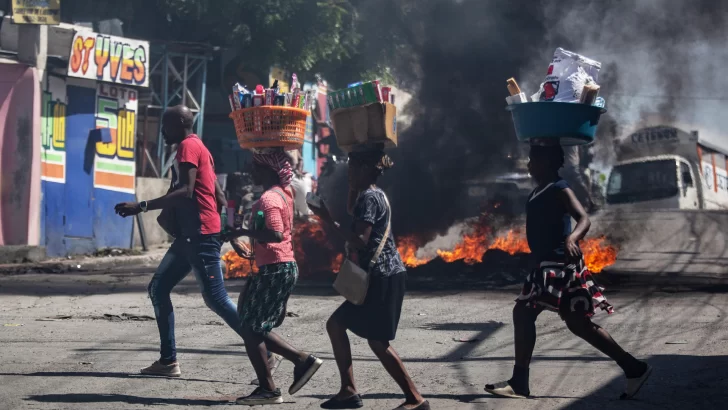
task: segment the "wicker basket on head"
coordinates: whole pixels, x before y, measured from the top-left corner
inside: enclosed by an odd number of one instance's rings
[[[239,144],[243,149],[282,147],[287,150],[297,149],[303,145],[306,128],[307,118],[310,112],[304,109],[282,106],[261,106],[236,110],[229,115],[233,119]]]

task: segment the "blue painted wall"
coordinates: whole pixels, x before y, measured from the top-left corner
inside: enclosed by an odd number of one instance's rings
[[[42,192],[41,211],[41,242],[46,248],[46,253],[50,256],[64,256],[66,252],[64,241],[65,234],[64,219],[64,210],[65,184],[45,181],[41,181],[41,186]]]
[[[69,237],[93,238],[93,219],[91,218],[93,201],[93,166],[95,147],[90,138],[90,133],[95,127],[95,105],[96,93],[95,89],[68,85],[67,90],[68,103],[66,121],[66,154],[65,235]]]
[[[316,176],[317,164],[317,151],[315,148],[315,144],[310,141],[304,141],[302,152],[304,163],[304,171]]]
[[[304,163],[303,165],[304,171],[316,176],[317,164],[317,151],[315,148],[314,138],[313,116],[309,115],[307,119],[306,129],[303,147],[302,148],[302,154]]]
[[[114,206],[118,203],[135,201],[135,195],[131,194],[101,189],[94,189],[93,227],[96,249],[111,248],[130,248],[132,245],[132,238],[134,218],[122,218],[114,213]]]
[[[96,134],[90,132],[96,128],[96,90],[94,82],[89,82],[88,87],[66,85],[67,100],[65,145],[66,153],[66,184],[47,181],[41,183],[42,194],[41,207],[42,212],[41,239],[49,256],[62,256],[74,254],[88,254],[103,248],[128,248],[132,247],[133,218],[122,218],[115,214],[114,205],[120,202],[135,201],[135,195],[102,189],[94,188],[93,184],[94,166],[96,151]]]

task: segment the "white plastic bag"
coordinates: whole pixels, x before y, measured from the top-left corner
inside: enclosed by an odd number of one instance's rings
[[[548,69],[547,75],[537,94],[532,97],[534,101],[570,102],[579,103],[583,86],[589,83],[597,83],[599,71],[601,67],[601,63],[575,53],[565,50],[561,48],[557,48],[552,61]]]

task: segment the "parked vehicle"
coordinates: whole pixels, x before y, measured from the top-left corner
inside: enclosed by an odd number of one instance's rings
[[[652,209],[728,209],[728,149],[700,139],[698,131],[688,132],[670,126],[658,126],[641,129],[619,140],[616,145],[617,163],[610,172],[606,194],[606,202],[611,207],[625,207]]]
[[[529,194],[534,188],[532,178],[526,173],[511,173],[489,178],[482,180],[469,180],[464,182],[467,187],[467,203],[471,205],[467,211],[468,217],[475,216],[484,211],[496,214],[508,214],[517,215],[525,213],[525,207]]]

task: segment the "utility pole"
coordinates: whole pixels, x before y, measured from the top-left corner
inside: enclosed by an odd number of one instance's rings
[[[18,48],[18,61],[37,68],[39,82],[42,82],[46,68],[47,56],[48,25],[23,24],[19,25]]]

